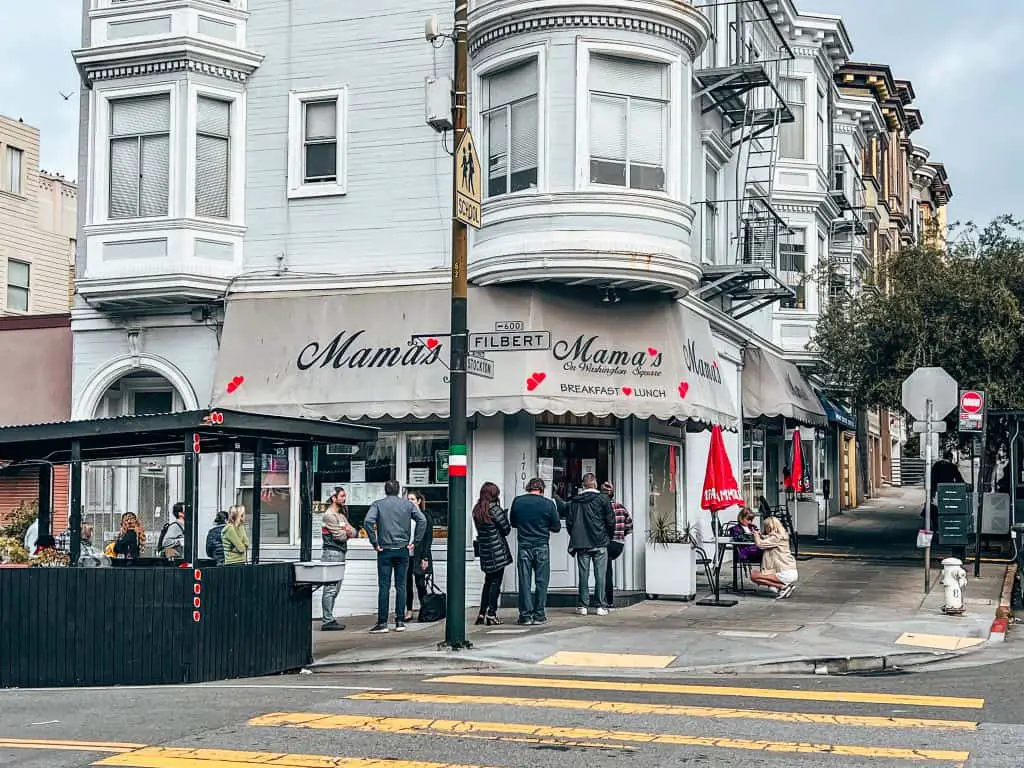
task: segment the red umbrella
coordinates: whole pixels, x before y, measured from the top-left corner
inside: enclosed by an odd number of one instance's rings
[[[733,506],[743,506],[744,500],[739,490],[724,443],[720,426],[715,425],[712,430],[705,478],[701,501],[701,508],[716,513],[721,510]]]
[[[795,428],[793,434],[792,460],[790,474],[785,480],[785,486],[787,490],[791,490],[795,493],[803,493],[806,489],[804,479],[804,471],[802,455],[802,445],[799,428]]]

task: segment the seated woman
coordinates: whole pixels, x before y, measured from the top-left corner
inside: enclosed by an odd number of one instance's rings
[[[752,564],[762,562],[762,552],[754,542],[753,536],[758,530],[754,524],[755,514],[750,508],[744,508],[740,514],[737,523],[729,529],[728,534],[734,543],[734,551],[738,562]]]
[[[751,572],[751,578],[755,583],[778,590],[777,600],[788,598],[794,590],[798,577],[796,561],[789,549],[789,537],[785,529],[777,518],[772,517],[763,522],[763,534],[755,531],[753,535],[755,544],[762,552],[762,568]]]

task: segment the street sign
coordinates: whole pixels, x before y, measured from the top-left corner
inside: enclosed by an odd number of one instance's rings
[[[924,433],[928,432],[939,433],[946,433],[946,425],[944,421],[938,422],[934,421],[930,423],[922,421],[915,421],[913,424],[913,432],[918,433]]]
[[[984,432],[985,419],[986,392],[977,390],[961,390],[959,398],[959,432]]]
[[[477,355],[471,354],[466,357],[466,372],[469,374],[490,379],[494,379],[494,362],[484,357]]]
[[[481,225],[482,214],[481,210],[482,194],[482,171],[479,158],[471,132],[466,128],[456,149],[456,173],[455,218],[467,225],[479,229]]]
[[[932,403],[931,420],[942,419],[957,406],[958,400],[957,382],[940,367],[922,367],[915,370],[902,384],[902,405],[917,420],[928,420],[927,401]]]
[[[550,331],[517,331],[515,332],[476,333],[469,334],[469,353],[525,351],[541,351],[550,349]]]

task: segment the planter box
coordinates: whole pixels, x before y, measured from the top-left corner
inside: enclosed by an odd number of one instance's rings
[[[331,562],[313,561],[294,563],[295,582],[299,584],[311,584],[320,585],[334,583],[342,579],[345,571],[345,562]]]
[[[31,564],[25,563],[0,563],[0,568],[10,569],[19,568],[29,568]]]
[[[646,543],[645,578],[645,590],[649,597],[674,597],[689,600],[696,596],[696,559],[693,547],[689,544],[656,544]]]

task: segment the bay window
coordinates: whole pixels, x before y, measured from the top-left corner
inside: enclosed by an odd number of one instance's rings
[[[230,103],[216,99],[200,96],[197,101],[196,144],[196,172],[195,211],[197,216],[220,218],[228,218],[229,206],[229,175]]]
[[[780,82],[783,97],[794,117],[794,121],[780,125],[780,157],[791,159],[806,159],[805,112],[805,80],[799,79],[783,78]]]
[[[805,283],[807,250],[806,243],[807,234],[806,229],[794,229],[789,241],[780,244],[780,276],[783,282],[796,292],[796,298],[784,299],[781,303],[782,308],[791,309],[804,309],[806,305],[805,298]]]
[[[109,172],[109,218],[114,219],[164,216],[168,215],[170,146],[170,96],[165,94],[115,100],[110,102]]]
[[[538,181],[539,111],[538,90],[538,63],[535,58],[485,76],[483,94],[485,101],[482,115],[485,136],[487,171],[486,196],[490,197],[537,188]]]
[[[703,257],[705,263],[712,264],[717,263],[718,232],[720,227],[720,196],[719,187],[720,173],[718,168],[709,161],[705,166],[704,240]]]
[[[669,67],[664,64],[594,53],[590,58],[589,83],[590,181],[595,184],[656,191],[666,191],[666,164],[669,111]]]

